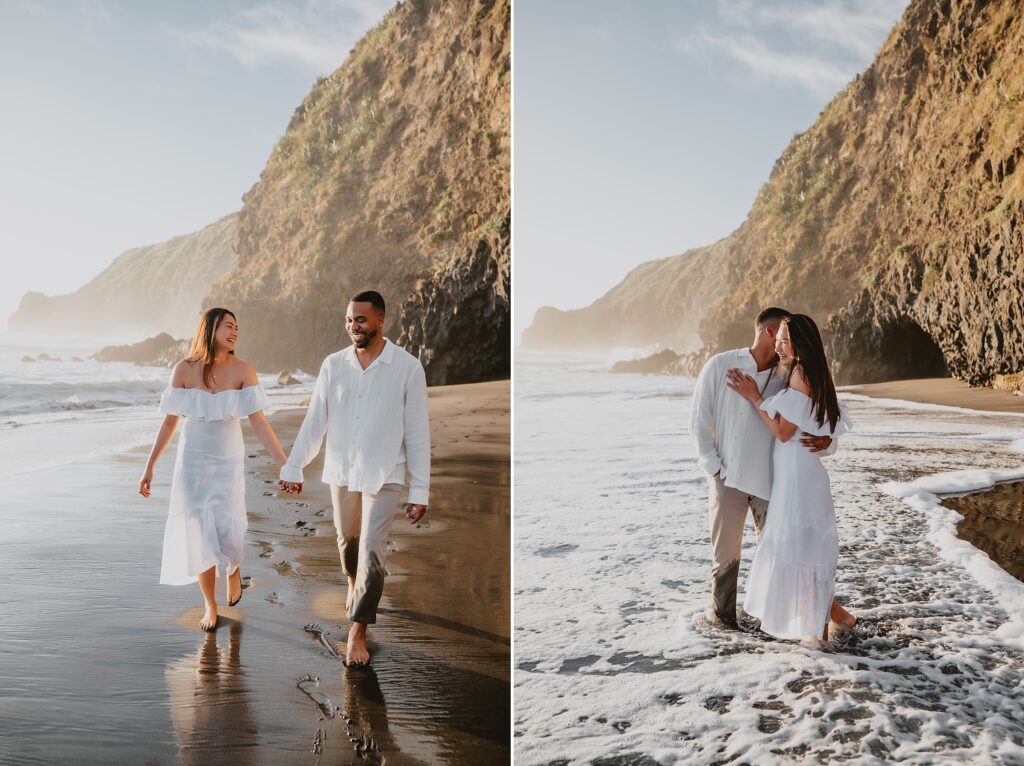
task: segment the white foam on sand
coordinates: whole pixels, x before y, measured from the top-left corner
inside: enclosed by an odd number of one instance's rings
[[[687,432],[690,380],[610,374],[582,365],[517,358],[516,450],[514,744],[517,763],[775,764],[832,762],[933,764],[937,762],[1024,763],[1024,650],[1011,627],[1018,615],[991,571],[978,574],[970,557],[952,561],[934,531],[940,512],[915,506],[885,490],[922,480],[914,492],[934,490],[924,478],[973,466],[992,477],[1021,470],[1021,457],[988,413],[902,406],[843,394],[857,428],[826,463],[831,475],[841,546],[836,595],[862,621],[858,630],[827,654],[751,631],[735,632],[710,626],[702,615],[709,602],[710,547],[705,478],[697,467]],[[748,524],[740,580],[740,603],[754,540]],[[966,475],[958,486],[973,486]]]
[[[964,519],[961,514],[941,504],[941,497],[964,494],[992,488],[1001,483],[1024,480],[1024,467],[1015,469],[1001,470],[966,469],[927,476],[908,482],[887,482],[880,485],[881,490],[904,501],[907,505],[927,516],[929,525],[928,539],[933,543],[947,561],[968,571],[982,585],[994,595],[999,604],[1007,612],[1008,620],[996,629],[995,636],[1016,641],[1024,648],[1024,584],[1001,568],[984,552],[956,535],[957,525]]]

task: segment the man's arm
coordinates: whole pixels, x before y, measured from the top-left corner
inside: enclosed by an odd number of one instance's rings
[[[698,464],[708,476],[713,476],[720,472],[722,465],[714,440],[714,419],[717,406],[717,397],[721,382],[718,378],[717,366],[712,359],[705,364],[698,376],[694,389],[689,422],[690,433],[698,455]]]
[[[326,359],[320,370],[306,414],[287,461],[280,471],[280,481],[298,484],[303,482],[303,468],[316,457],[320,450],[327,427],[328,419],[328,390],[329,382],[328,363]]]
[[[800,443],[807,448],[813,453],[820,454],[821,457],[834,456],[838,449],[838,437],[834,438],[826,436],[815,436],[806,432],[802,432],[802,436]]]
[[[426,506],[428,502],[430,478],[430,444],[427,389],[424,369],[419,364],[406,383],[404,415],[404,433],[407,469],[410,477],[408,500],[409,504]]]

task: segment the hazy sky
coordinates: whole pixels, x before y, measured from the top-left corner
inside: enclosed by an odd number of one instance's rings
[[[125,250],[194,231],[241,207],[241,196],[253,185],[294,111],[317,78],[337,68],[356,41],[394,5],[394,0],[174,0],[0,0],[0,256],[4,268],[0,288],[0,331],[26,291],[61,294],[78,288]]]
[[[828,101],[869,64],[908,3],[904,0],[670,0],[626,3],[602,0],[514,0],[514,328],[517,340],[542,304],[569,309],[587,305],[618,283],[633,266],[718,240],[740,225],[774,162],[794,135],[810,126]]]

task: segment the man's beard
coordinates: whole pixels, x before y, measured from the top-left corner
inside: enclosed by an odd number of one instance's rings
[[[367,330],[361,340],[352,339],[355,346],[360,349],[365,348],[374,341],[377,336],[377,330]]]

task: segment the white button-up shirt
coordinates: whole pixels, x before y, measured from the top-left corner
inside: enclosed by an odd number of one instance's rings
[[[753,377],[766,398],[780,391],[784,381],[782,375],[773,374],[775,367],[759,372],[749,349],[743,348],[714,355],[703,367],[697,379],[691,404],[690,433],[697,451],[699,465],[710,477],[719,471],[725,485],[765,500],[770,499],[772,480],[771,456],[774,437],[753,405],[727,386],[726,371],[731,368],[737,368]]]
[[[302,470],[319,452],[326,432],[327,446],[322,479],[326,483],[347,487],[351,491],[377,493],[386,482],[403,484],[409,475],[409,503],[428,504],[430,449],[426,382],[423,367],[414,356],[385,339],[385,346],[376,359],[363,371],[352,346],[328,356],[322,364],[307,412],[287,462],[280,470],[280,479],[291,482],[303,482]]]

